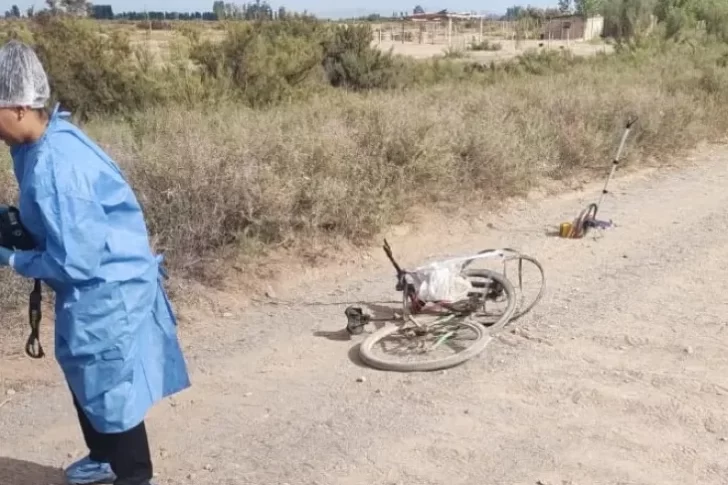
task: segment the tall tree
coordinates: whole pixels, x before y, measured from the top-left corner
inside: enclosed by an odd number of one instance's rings
[[[90,3],[86,0],[45,0],[46,5],[52,14],[56,14],[63,12],[73,15],[81,16],[89,13],[90,9]]]
[[[55,14],[59,12],[59,4],[58,0],[45,0],[45,2],[48,7],[48,8],[52,14]]]
[[[574,0],[575,7],[577,14],[578,14],[584,17],[589,17],[593,16],[602,12],[603,8],[603,0]]]
[[[505,15],[506,19],[511,20],[515,20],[519,18],[523,15],[524,8],[523,7],[519,5],[515,5],[506,9],[506,13]]]
[[[219,20],[223,20],[225,17],[225,2],[222,0],[218,0],[213,3],[213,5],[212,10]]]
[[[607,0],[604,5],[605,29],[612,31],[612,35],[619,40],[633,39],[639,41],[648,33],[652,23],[652,16],[657,4],[657,0]]]
[[[113,9],[111,5],[91,5],[90,10],[91,10],[90,14],[94,19],[113,20],[114,16]]]

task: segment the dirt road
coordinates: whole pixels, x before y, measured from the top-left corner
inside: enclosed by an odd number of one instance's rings
[[[149,419],[159,484],[479,485],[484,484],[727,484],[728,480],[728,336],[726,329],[728,253],[728,149],[702,151],[688,168],[662,170],[616,179],[601,212],[619,225],[596,239],[565,241],[544,234],[597,196],[600,185],[587,186],[588,191],[515,204],[503,217],[485,216],[470,226],[432,221],[428,238],[398,230],[390,242],[407,265],[428,257],[499,246],[517,247],[541,259],[550,283],[542,304],[516,325],[522,331],[494,340],[482,355],[445,373],[400,374],[375,371],[353,363],[348,354],[359,340],[337,341],[319,335],[342,329],[344,305],[318,306],[259,304],[231,317],[201,321],[182,329],[195,387],[155,408]],[[70,399],[52,360],[40,364],[20,357],[0,362],[0,484],[46,485],[60,482],[58,469],[84,452]],[[278,299],[300,302],[393,299],[393,274],[383,255],[376,249],[370,259],[333,269],[328,279],[313,273],[278,291]]]

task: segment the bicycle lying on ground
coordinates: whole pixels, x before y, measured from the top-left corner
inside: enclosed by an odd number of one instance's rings
[[[394,322],[395,325],[384,326],[371,334],[361,343],[359,354],[363,361],[374,368],[404,372],[440,370],[458,365],[474,357],[484,350],[492,337],[509,323],[530,311],[542,298],[545,287],[545,276],[542,266],[536,259],[509,248],[484,250],[474,255],[435,262],[411,271],[402,269],[395,260],[388,243],[385,239],[383,248],[397,273],[396,291],[402,291],[402,307],[399,315],[393,308],[391,317],[376,318],[364,313],[361,307],[350,306],[346,310],[348,333],[355,335],[361,334],[367,324],[378,322]],[[523,263],[528,262],[537,268],[541,280],[537,294],[529,304],[522,306],[517,304],[517,290],[506,275],[506,263],[518,261],[519,289],[523,287]],[[378,347],[385,347],[390,338],[395,355],[409,352],[424,359],[413,361],[379,356],[374,350]],[[493,270],[471,268],[477,260],[496,260],[503,261],[504,269],[502,274]],[[445,357],[435,356],[435,352],[447,348],[456,353]],[[461,345],[456,345],[457,341],[468,333],[472,336]]]

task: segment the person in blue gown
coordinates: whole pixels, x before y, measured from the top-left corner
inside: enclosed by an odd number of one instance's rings
[[[9,147],[18,184],[20,220],[36,245],[34,250],[14,251],[0,246],[0,263],[24,277],[41,280],[55,292],[55,355],[69,386],[89,454],[66,469],[67,480],[73,484],[108,483],[116,485],[149,485],[153,471],[144,419],[149,409],[160,400],[190,387],[186,363],[178,340],[176,319],[162,284],[162,261],[151,249],[143,213],[133,191],[115,162],[56,106],[50,113],[45,109],[51,95],[47,75],[32,47],[14,40],[0,48],[0,137]]]

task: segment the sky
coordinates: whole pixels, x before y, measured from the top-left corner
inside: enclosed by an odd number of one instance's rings
[[[332,0],[269,0],[270,6],[277,8],[282,5],[290,10],[301,11],[306,10],[318,16],[327,17],[349,17],[374,13],[389,15],[395,11],[411,11],[417,3],[410,3],[399,0],[390,1],[382,0],[349,0],[347,5],[340,1]],[[441,10],[446,8],[451,11],[471,11],[493,13],[504,13],[507,7],[518,4],[542,7],[556,6],[558,0],[529,0],[521,2],[513,0],[456,0],[452,2],[434,3],[424,2],[419,4],[427,11],[434,11]],[[111,4],[115,12],[128,11],[157,10],[196,11],[211,11],[213,0],[97,0],[91,3],[104,4]],[[0,0],[0,13],[9,10],[14,3],[23,11],[34,5],[38,9],[43,8],[45,4],[43,0]],[[242,0],[234,1],[230,3],[246,3]]]

